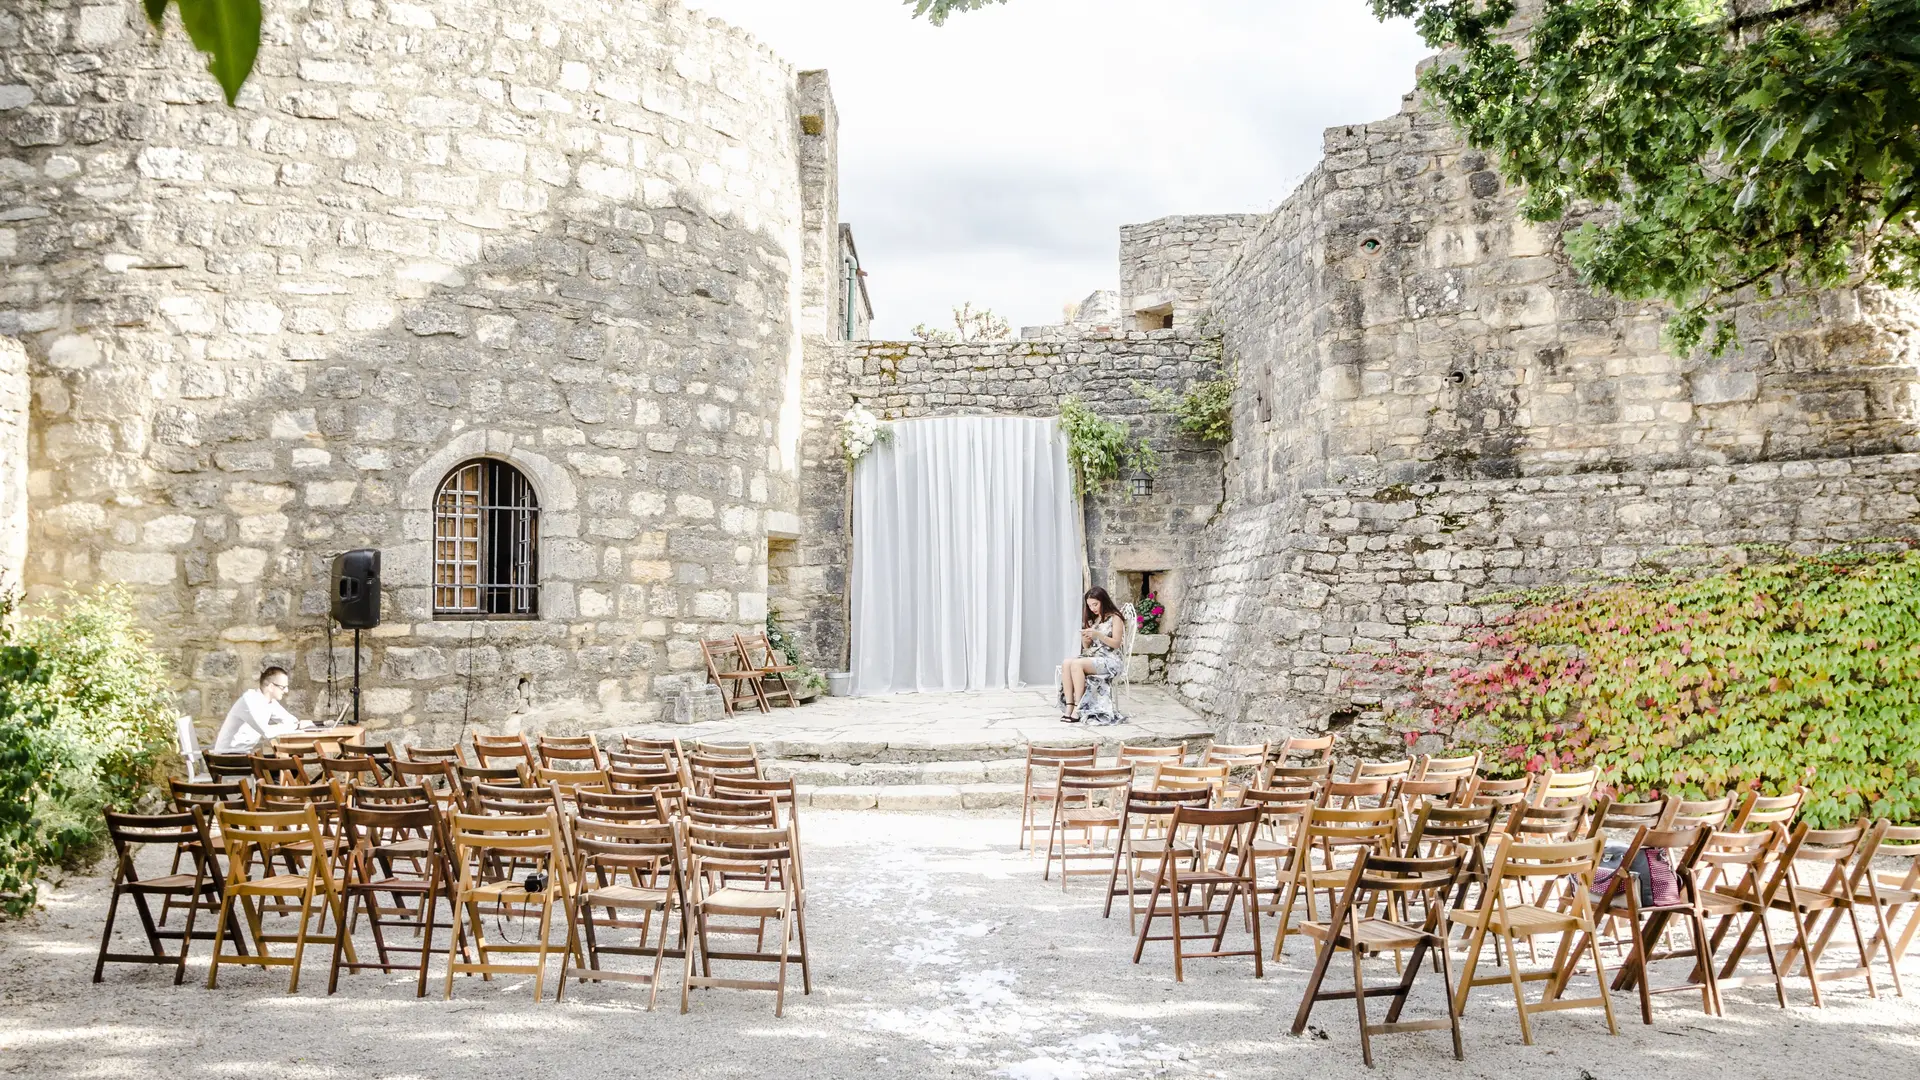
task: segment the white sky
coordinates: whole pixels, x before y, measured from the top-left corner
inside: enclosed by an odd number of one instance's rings
[[[1025,0],[955,17],[940,29],[911,18],[901,0],[687,0],[692,5],[750,31],[800,69],[828,68],[841,121],[841,218],[854,228],[875,309],[875,337],[902,337],[918,321],[950,323],[950,308],[967,300],[990,307],[1018,326],[1059,322],[1062,306],[1098,288],[1117,287],[1118,226],[1173,214],[1267,211],[1319,161],[1322,128],[1379,119],[1396,111],[1425,50],[1406,21],[1380,25],[1364,0]]]

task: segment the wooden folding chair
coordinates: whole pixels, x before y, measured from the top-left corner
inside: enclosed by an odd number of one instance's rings
[[[683,755],[683,750],[680,739],[675,738],[665,739],[643,738],[625,735],[622,739],[621,751],[628,753],[664,753],[670,756],[671,764],[676,766]]]
[[[691,747],[684,748],[681,757],[696,755],[712,759],[724,758],[750,761],[758,765],[760,758],[756,743],[721,743],[696,740]]]
[[[719,798],[707,796],[689,795],[682,801],[681,811],[691,822],[711,825],[743,827],[780,828],[778,809],[771,798]]]
[[[354,974],[367,968],[384,972],[411,970],[416,973],[416,998],[425,996],[435,929],[452,926],[439,922],[438,908],[451,886],[451,864],[442,819],[421,788],[422,800],[406,808],[348,805],[342,813],[345,870],[342,894],[351,928],[363,914],[376,946],[378,962],[349,959],[344,952],[349,934],[337,934],[329,972],[328,993],[335,993],[342,969]],[[397,926],[420,936],[417,946],[390,941],[388,932]],[[393,788],[361,788],[354,793],[372,792],[374,798],[392,798]],[[393,953],[414,954],[416,963],[396,964]],[[378,900],[382,892],[395,901],[395,908],[383,907]],[[412,915],[403,921],[388,922],[387,915]]]
[[[1353,780],[1330,780],[1324,788],[1324,800],[1327,805],[1345,808],[1396,808],[1395,796],[1400,780],[1396,777],[1370,777]]]
[[[761,685],[760,675],[749,666],[739,641],[734,638],[701,639],[700,646],[707,674],[711,683],[719,688],[725,714],[732,717],[741,704],[750,704],[763,713],[771,710]]]
[[[1314,765],[1283,765],[1270,762],[1259,786],[1271,790],[1298,788],[1311,791],[1317,799],[1323,797],[1326,787],[1332,780],[1333,766],[1331,762]]]
[[[1461,854],[1463,860],[1456,878],[1455,894],[1450,903],[1456,906],[1465,903],[1473,884],[1484,884],[1487,877],[1486,846],[1494,830],[1494,817],[1497,807],[1489,804],[1474,806],[1450,806],[1429,802],[1421,808],[1407,834],[1404,850],[1409,857],[1433,857],[1453,853]]]
[[[1463,789],[1471,785],[1481,760],[1481,755],[1477,750],[1465,753],[1446,756],[1428,754],[1421,757],[1417,768],[1412,778],[1422,780],[1458,779]]]
[[[1332,763],[1332,749],[1335,737],[1331,734],[1311,737],[1290,737],[1276,744],[1269,744],[1269,758],[1274,765],[1326,765],[1330,767]]]
[[[358,756],[354,757],[338,756],[318,758],[321,779],[334,781],[344,788],[357,784],[377,786],[388,782],[388,774],[370,757]]]
[[[423,763],[444,761],[456,766],[468,764],[458,744],[446,747],[431,747],[411,745],[403,745],[400,749],[404,756],[404,760]]]
[[[1762,796],[1755,792],[1749,792],[1736,812],[1730,830],[1743,832],[1764,831],[1772,825],[1779,824],[1789,833],[1805,799],[1805,788],[1797,786],[1786,793],[1776,796]]]
[[[203,761],[211,781],[233,781],[237,780],[252,781],[255,777],[252,761],[252,755],[248,753],[220,753],[208,752],[203,755]]]
[[[393,742],[370,743],[364,742],[357,743],[344,741],[339,744],[339,756],[345,758],[363,757],[370,759],[379,770],[390,779],[392,775],[391,765],[395,757]]]
[[[454,895],[454,934],[446,972],[445,997],[451,999],[456,974],[513,974],[534,976],[534,1000],[542,999],[547,960],[555,948],[550,941],[553,911],[558,907],[567,925],[566,942],[559,949],[566,951],[574,940],[573,914],[567,898],[572,894],[569,863],[564,855],[558,818],[550,808],[546,813],[519,816],[455,814],[449,823],[458,877]],[[509,907],[540,907],[539,924],[532,941],[496,941],[486,937],[483,913]],[[526,876],[499,876],[499,867],[523,867],[532,864],[548,874],[544,887],[529,890]],[[495,960],[495,954],[532,955],[532,963],[508,963]]]
[[[1054,802],[1059,798],[1058,777],[1062,769],[1069,766],[1090,767],[1096,765],[1096,748],[1090,745],[1063,747],[1039,746],[1029,743],[1024,766],[1022,810],[1018,848],[1031,851],[1030,842],[1034,833],[1051,828],[1037,820],[1036,811],[1043,809],[1050,822]]]
[[[539,771],[538,782],[552,789],[563,811],[572,804],[577,793],[584,790],[610,792],[608,776],[604,769],[555,769],[543,767]]]
[[[463,805],[464,799],[457,768],[450,760],[417,761],[397,759],[391,763],[396,784],[421,787],[429,791],[444,815]]]
[[[1061,769],[1057,784],[1062,797],[1054,801],[1042,880],[1049,880],[1057,849],[1062,871],[1062,888],[1065,892],[1070,875],[1097,875],[1104,866],[1074,871],[1072,860],[1109,862],[1120,853],[1118,833],[1125,823],[1126,797],[1134,779],[1132,766],[1068,766]],[[1104,833],[1105,847],[1095,844],[1094,830]],[[1078,833],[1078,840],[1068,837],[1068,832]]]
[[[1126,766],[1135,770],[1136,786],[1150,788],[1156,783],[1159,766],[1170,764],[1184,764],[1186,753],[1185,746],[1147,746],[1122,744],[1117,751],[1116,765]]]
[[[1656,827],[1666,829],[1682,829],[1695,826],[1703,827],[1710,831],[1720,831],[1728,828],[1736,801],[1732,795],[1711,799],[1691,800],[1675,797],[1667,799],[1663,817]]]
[[[1501,809],[1497,816],[1504,820],[1509,809],[1526,801],[1533,782],[1530,777],[1506,779],[1495,779],[1482,776],[1476,776],[1464,801],[1469,805],[1491,805]]]
[[[1227,766],[1229,770],[1228,784],[1224,785],[1223,796],[1230,800],[1238,797],[1239,793],[1250,787],[1258,786],[1263,778],[1270,743],[1250,744],[1210,744],[1202,753],[1197,763],[1201,766]]]
[[[494,768],[506,766],[521,766],[529,775],[537,765],[536,757],[526,737],[521,734],[493,736],[475,732],[471,737],[473,755],[478,766],[484,768]]]
[[[1733,963],[1714,974],[1715,954],[1735,919],[1760,931],[1769,966],[1766,978],[1773,983],[1778,1005],[1784,1009],[1788,1003],[1782,971],[1767,916],[1769,902],[1763,892],[1768,862],[1787,837],[1785,828],[1771,825],[1763,832],[1718,831],[1711,833],[1698,861],[1699,893],[1703,915],[1717,924],[1697,960],[1693,978],[1710,984],[1717,1009],[1724,1010],[1723,990],[1759,982],[1762,976],[1737,974]],[[1656,953],[1649,960],[1666,958]]]
[[[1573,771],[1546,770],[1527,799],[1532,806],[1548,807],[1575,804],[1584,806],[1590,804],[1595,795],[1599,776],[1597,767],[1585,770]]]
[[[584,812],[570,826],[573,853],[574,911],[568,962],[564,964],[556,1000],[564,993],[565,979],[632,982],[649,986],[648,1011],[654,1009],[666,957],[684,958],[687,945],[686,909],[687,889],[679,858],[682,842],[679,825],[665,822],[614,822],[586,816]],[[603,956],[649,957],[654,960],[651,972],[618,970],[606,966]],[[604,942],[601,934],[610,929],[638,930],[638,943]],[[669,947],[670,926],[676,913],[681,915],[673,949]],[[606,920],[596,920],[595,909],[607,912]],[[620,917],[622,912],[639,912],[640,918]],[[573,956],[584,956],[580,963],[570,962]]]
[[[1411,757],[1380,762],[1355,761],[1346,780],[1352,781],[1384,779],[1397,782],[1412,778],[1415,762]]]
[[[692,989],[710,987],[770,990],[776,992],[776,1017],[783,1015],[787,972],[797,938],[804,993],[810,994],[810,973],[805,930],[805,897],[797,873],[790,870],[796,848],[791,828],[740,828],[692,823],[686,826],[688,907],[699,946],[701,973],[693,974],[693,948],[685,950],[681,1012],[688,1011]],[[723,929],[714,922],[731,918],[755,920],[759,929],[738,928],[757,936],[754,949],[714,949],[711,936]],[[777,964],[777,975],[770,981],[713,976],[712,965],[714,961]],[[768,919],[780,924],[778,950],[767,950],[764,935]]]
[[[576,792],[575,813],[577,819],[629,825],[664,824],[668,822],[670,813],[667,806],[659,796],[653,793],[601,792],[590,790]]]
[[[213,843],[201,805],[194,803],[175,813],[140,815],[105,810],[106,829],[116,857],[111,896],[92,981],[101,983],[106,963],[167,964],[175,967],[174,984],[182,984],[192,941],[216,938],[215,931],[194,930],[195,916],[202,909],[220,909],[228,932],[239,942],[238,926],[224,909],[221,871],[212,857]],[[110,952],[121,898],[132,897],[150,952],[146,954]],[[150,844],[173,847],[173,869],[164,876],[141,877],[136,865],[137,850]],[[147,898],[161,896],[164,901],[181,900],[187,914],[182,930],[167,930],[157,924]],[[162,944],[167,938],[179,941],[178,955],[170,955]],[[182,859],[192,862],[192,874],[178,872]]]
[[[544,770],[576,769],[599,770],[605,767],[606,761],[601,750],[590,735],[576,736],[541,736],[535,747],[539,767]]]
[[[1878,996],[1854,897],[1860,876],[1870,870],[1863,855],[1870,859],[1869,824],[1864,819],[1842,829],[1814,830],[1804,822],[1796,826],[1774,867],[1774,879],[1762,888],[1772,910],[1789,914],[1795,934],[1780,964],[1781,975],[1790,977],[1797,965],[1804,965],[1815,1007],[1822,1007],[1821,984],[1851,978],[1864,978],[1870,998]],[[1820,971],[1817,964],[1843,915],[1851,928],[1859,964],[1840,970]],[[1747,925],[1729,954],[1727,966],[1730,970],[1749,944],[1755,927]],[[1800,864],[1828,865],[1824,878],[1818,882],[1802,880]]]
[[[631,751],[608,749],[601,751],[607,767],[656,771],[678,771],[680,764],[679,760],[675,755],[665,752]]]
[[[1256,880],[1251,845],[1262,811],[1258,806],[1212,809],[1176,804],[1168,829],[1169,852],[1213,848],[1213,859],[1192,861],[1172,856],[1161,858],[1136,940],[1133,962],[1139,964],[1148,941],[1172,941],[1175,981],[1184,981],[1185,959],[1251,956],[1256,979],[1264,976]],[[1225,937],[1237,897],[1243,899],[1252,941],[1251,949],[1226,950]],[[1190,936],[1196,940],[1213,939],[1208,951],[1188,952],[1185,945]],[[1170,932],[1162,937],[1151,934],[1155,918],[1167,919]],[[1191,936],[1183,928],[1183,919],[1201,919],[1200,933]],[[1220,920],[1217,930],[1210,926],[1214,919]],[[1221,906],[1213,906],[1218,898],[1225,898]]]
[[[1314,806],[1316,797],[1310,788],[1287,788],[1275,790],[1252,788],[1243,793],[1240,804],[1260,808],[1262,817],[1250,848],[1257,872],[1262,864],[1271,862],[1275,871],[1271,891],[1259,904],[1262,913],[1277,916],[1281,911],[1282,895],[1295,860],[1299,857],[1299,840],[1306,820]]]
[[[1149,790],[1134,787],[1127,791],[1118,844],[1114,853],[1103,917],[1110,917],[1114,898],[1123,895],[1128,898],[1130,932],[1137,932],[1137,918],[1144,910],[1137,899],[1154,891],[1152,883],[1141,885],[1140,867],[1146,863],[1154,863],[1154,875],[1148,882],[1157,880],[1159,863],[1168,858],[1181,858],[1192,862],[1197,856],[1197,849],[1175,846],[1167,828],[1178,806],[1205,808],[1212,797],[1206,788],[1180,789],[1167,791]],[[1124,864],[1126,876],[1124,889],[1118,881]]]
[[[1304,897],[1306,921],[1316,921],[1315,892],[1333,892],[1345,884],[1351,867],[1335,862],[1342,852],[1372,851],[1390,855],[1398,830],[1398,810],[1391,805],[1357,809],[1318,804],[1312,808],[1302,826],[1280,900],[1279,914],[1274,930],[1274,961],[1282,959],[1287,936],[1301,931],[1292,918],[1296,906]],[[1385,788],[1389,780],[1363,782]],[[1320,858],[1316,867],[1314,857],[1317,851]]]
[[[1720,1014],[1706,924],[1707,913],[1698,888],[1698,863],[1712,835],[1705,827],[1696,826],[1675,830],[1657,829],[1642,823],[1636,827],[1619,863],[1604,887],[1593,890],[1594,906],[1598,920],[1616,919],[1626,923],[1632,948],[1612,983],[1614,989],[1638,989],[1644,1025],[1652,1023],[1651,999],[1654,994],[1698,991],[1704,1014]],[[1649,854],[1649,868],[1654,853],[1663,853],[1675,876],[1679,895],[1667,904],[1642,897],[1652,889],[1633,868],[1643,854]],[[1648,968],[1653,960],[1688,958],[1695,962],[1695,971],[1705,971],[1706,979],[1679,985],[1652,987]],[[1653,948],[1666,939],[1670,923],[1680,921],[1690,937],[1691,948],[1654,953]]]
[[[254,753],[247,756],[255,782],[289,785],[305,784],[311,782],[318,771],[318,766],[310,773],[302,758],[296,755]]]
[[[689,791],[704,794],[710,793],[715,783],[723,780],[744,778],[757,779],[763,775],[759,762],[754,758],[731,756],[716,756],[694,751],[685,758],[684,771]]]
[[[472,785],[469,806],[470,812],[476,814],[495,814],[509,816],[534,816],[552,811],[558,815],[559,797],[550,786],[519,786],[477,782]]]
[[[1904,996],[1898,969],[1920,927],[1920,827],[1892,825],[1883,818],[1877,825],[1880,834],[1875,856],[1890,865],[1905,860],[1907,869],[1874,872],[1868,859],[1867,872],[1855,883],[1855,904],[1871,904],[1877,916],[1877,927],[1868,944],[1868,963],[1885,947],[1888,951],[1888,959],[1897,995]],[[1911,910],[1904,925],[1896,934],[1899,914],[1904,907]]]
[[[334,946],[341,939],[348,959],[356,959],[332,858],[327,855],[330,843],[314,805],[297,810],[265,811],[236,810],[223,805],[216,810],[226,852],[227,873],[206,985],[215,989],[221,963],[290,968],[288,994],[296,993],[308,944]],[[250,955],[237,937],[235,953],[224,950],[226,928],[233,924],[232,909],[238,903],[251,933],[254,951]],[[267,933],[262,924],[263,906],[274,902],[298,919],[294,933]],[[273,857],[295,847],[306,853],[304,871],[271,874]],[[323,927],[329,914],[335,923],[333,934],[319,934],[312,922],[317,916]],[[266,871],[257,879],[249,873],[256,850]],[[271,944],[293,944],[291,957],[272,955]]]
[[[736,641],[744,659],[745,669],[754,673],[758,679],[758,691],[770,706],[777,700],[784,699],[788,707],[798,707],[800,702],[791,678],[799,669],[774,649],[765,633],[761,632],[736,634]]]
[[[1604,842],[1601,837],[1558,843],[1522,843],[1495,833],[1495,850],[1479,908],[1454,908],[1445,916],[1450,923],[1472,928],[1455,1007],[1461,1014],[1473,987],[1506,983],[1512,988],[1525,1044],[1532,1045],[1532,1017],[1540,1012],[1602,1006],[1611,1035],[1617,1032],[1595,928],[1590,895],[1593,875]],[[1551,933],[1560,939],[1548,968],[1523,972],[1517,948],[1520,942]],[[1597,997],[1569,999],[1562,996],[1582,950],[1588,955],[1598,987]],[[1480,954],[1489,935],[1496,936],[1504,946],[1505,972],[1478,976]],[[1523,903],[1508,900],[1506,883],[1533,879],[1544,885],[1532,901]],[[1539,1002],[1528,1002],[1523,986],[1528,980],[1548,983]],[[1564,911],[1555,908],[1561,893],[1568,893]]]
[[[216,824],[218,805],[229,805],[236,809],[245,809],[249,807],[248,792],[250,781],[243,779],[200,781],[188,781],[170,779],[168,783],[170,804],[175,813],[188,813],[197,808],[205,821],[209,847],[206,851],[213,876],[223,880],[225,872],[220,860],[224,850]],[[165,926],[175,906],[211,909],[218,907],[217,899],[209,903],[195,897],[179,898],[172,894],[162,894],[162,904],[158,919],[159,925]],[[191,845],[176,846],[168,874],[180,875],[182,863],[190,859]]]
[[[1225,799],[1230,766],[1223,764],[1193,766],[1177,765],[1162,765],[1156,776],[1155,785],[1158,790],[1174,790],[1204,787],[1210,792],[1213,800],[1217,803]]]
[[[1320,1001],[1353,999],[1357,1009],[1364,1064],[1372,1068],[1371,1039],[1372,1035],[1433,1030],[1450,1030],[1456,1061],[1464,1057],[1446,937],[1441,920],[1445,896],[1454,888],[1465,856],[1460,853],[1424,858],[1391,857],[1362,850],[1357,856],[1329,921],[1303,923],[1301,931],[1319,943],[1316,960],[1291,1030],[1296,1037],[1306,1030],[1313,1005]],[[1401,1021],[1400,1016],[1427,952],[1433,952],[1445,984],[1447,1016],[1437,1019]],[[1369,987],[1364,981],[1362,960],[1369,954],[1393,953],[1397,959],[1407,948],[1413,951],[1395,984]],[[1352,990],[1328,991],[1320,989],[1335,953],[1343,949],[1351,953],[1354,983]],[[1419,924],[1372,915],[1375,910],[1406,911],[1411,897],[1420,896],[1425,916]],[[1370,997],[1389,997],[1392,1001],[1383,1024],[1369,1023],[1366,1001]]]

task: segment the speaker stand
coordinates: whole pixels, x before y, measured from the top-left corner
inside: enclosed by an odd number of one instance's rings
[[[351,693],[353,708],[353,724],[358,727],[361,722],[361,630],[357,627],[354,631],[353,646],[353,680]]]

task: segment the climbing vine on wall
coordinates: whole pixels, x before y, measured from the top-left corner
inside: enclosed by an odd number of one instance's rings
[[[1381,665],[1417,687],[1402,715],[1411,736],[1427,731],[1486,749],[1493,767],[1507,773],[1599,766],[1605,782],[1622,793],[1707,796],[1753,788],[1777,793],[1810,776],[1807,818],[1817,826],[1836,826],[1866,815],[1920,822],[1920,551],[1770,554],[1762,561],[1689,578],[1601,585],[1533,598],[1479,641],[1484,662],[1469,664],[1413,651],[1385,659]]]
[[[1099,490],[1128,470],[1147,475],[1158,474],[1159,455],[1145,439],[1134,439],[1125,424],[1100,417],[1075,396],[1067,396],[1060,401],[1060,422],[1069,442],[1069,455],[1075,470],[1076,490],[1083,495]]]
[[[1197,382],[1178,392],[1152,387],[1136,382],[1134,388],[1152,407],[1173,414],[1176,429],[1207,442],[1224,443],[1232,439],[1232,398],[1236,383],[1231,377]]]

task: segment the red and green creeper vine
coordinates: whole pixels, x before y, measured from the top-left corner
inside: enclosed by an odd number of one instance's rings
[[[1882,550],[1799,555],[1776,551],[1754,553],[1755,562],[1692,576],[1599,584],[1528,598],[1479,639],[1477,661],[1410,650],[1376,658],[1364,668],[1402,687],[1403,698],[1391,713],[1412,743],[1425,733],[1485,750],[1490,768],[1504,774],[1599,766],[1604,783],[1619,795],[1707,797],[1753,788],[1772,794],[1806,780],[1810,792],[1804,815],[1817,827],[1846,824],[1864,815],[1920,822],[1920,550]]]

